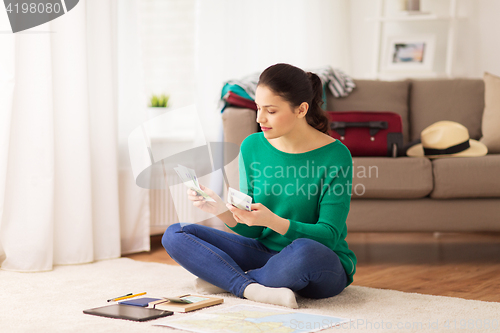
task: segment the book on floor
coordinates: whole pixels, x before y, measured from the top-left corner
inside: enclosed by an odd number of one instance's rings
[[[178,312],[187,312],[223,303],[223,298],[213,297],[194,295],[182,295],[184,296],[170,297],[164,297],[163,299],[149,303],[148,307],[160,310]]]

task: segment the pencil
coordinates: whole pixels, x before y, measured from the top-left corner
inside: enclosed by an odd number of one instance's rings
[[[147,292],[142,292],[144,293],[135,294],[127,296],[125,296],[114,299],[114,301],[117,301],[125,299],[132,298],[138,296],[145,295],[146,293]]]
[[[110,302],[122,297],[133,295],[133,293],[130,293],[119,297],[111,298],[113,299],[108,299],[107,302]]]

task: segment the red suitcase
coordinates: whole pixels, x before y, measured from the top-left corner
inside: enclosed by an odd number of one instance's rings
[[[330,135],[335,138],[340,140],[350,151],[352,156],[389,156],[396,157],[401,150],[403,144],[402,125],[402,119],[399,114],[392,112],[383,112],[349,111],[345,112],[333,111],[327,111],[330,121]]]
[[[230,105],[247,108],[257,110],[257,107],[254,101],[240,96],[230,91],[222,98]]]

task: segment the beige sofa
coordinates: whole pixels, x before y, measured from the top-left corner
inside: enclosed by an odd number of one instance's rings
[[[481,157],[459,157],[430,160],[424,157],[353,157],[353,192],[350,211],[347,221],[348,231],[500,231],[500,154],[489,154]],[[471,138],[478,140],[482,137],[481,127],[484,104],[484,82],[480,79],[435,79],[429,80],[384,81],[368,80],[355,80],[357,87],[348,97],[339,99],[327,95],[327,109],[334,111],[390,111],[399,113],[403,120],[403,135],[405,144],[419,138],[422,130],[433,123],[442,120],[456,121],[467,127]],[[239,145],[245,137],[258,130],[255,111],[242,108],[227,107],[222,114],[225,140]],[[226,170],[230,186],[238,188],[238,168],[237,159],[229,163]]]

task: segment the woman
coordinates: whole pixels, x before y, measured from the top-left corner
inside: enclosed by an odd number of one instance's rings
[[[199,277],[196,281],[197,290],[212,293],[229,291],[235,295],[255,301],[297,308],[296,295],[317,299],[335,296],[353,281],[357,259],[344,240],[347,234],[346,221],[349,209],[352,184],[352,158],[347,148],[339,141],[328,135],[328,120],[321,108],[322,100],[322,85],[318,76],[287,64],[276,64],[266,69],[260,76],[256,91],[257,119],[262,131],[249,136],[243,141],[239,158],[240,190],[253,198],[251,212],[228,205],[210,189],[201,186],[216,202],[208,202],[188,189],[189,199],[200,209],[218,216],[235,234],[195,224],[169,226],[161,242],[170,256],[189,271]]]

